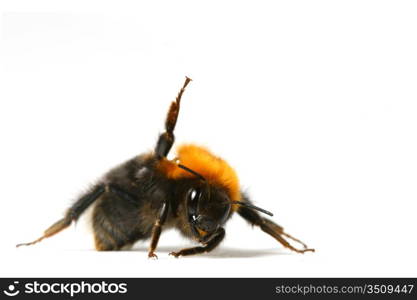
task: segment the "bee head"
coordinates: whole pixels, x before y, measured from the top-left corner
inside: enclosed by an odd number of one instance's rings
[[[232,202],[230,200],[225,190],[219,187],[207,184],[203,184],[203,185],[191,187],[186,193],[186,207],[188,223],[190,224],[191,230],[195,238],[202,242],[208,241],[211,237],[227,220],[231,213]]]
[[[183,165],[180,164],[177,166],[196,176],[197,181],[193,181],[193,184],[187,187],[185,194],[185,197],[187,220],[190,226],[192,233],[197,240],[204,243],[210,240],[213,235],[228,219],[232,212],[232,205],[244,206],[272,216],[270,212],[246,202],[240,201],[232,200],[226,188],[218,185],[209,183],[201,174]]]

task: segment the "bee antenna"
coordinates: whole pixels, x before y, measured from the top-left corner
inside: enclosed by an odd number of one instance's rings
[[[270,216],[274,216],[272,215],[274,214],[266,210],[251,204],[245,202],[239,201],[232,201],[231,200],[232,204],[236,204],[242,206],[261,212]]]
[[[206,180],[202,175],[195,171],[181,164],[178,164],[177,166],[182,169],[196,176],[201,179],[201,180],[206,181]]]

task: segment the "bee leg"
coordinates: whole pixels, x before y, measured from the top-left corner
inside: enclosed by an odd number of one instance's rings
[[[260,226],[262,230],[273,237],[285,247],[289,249],[298,253],[313,252],[315,252],[315,249],[309,248],[303,243],[287,234],[284,232],[282,227],[267,219],[263,218],[262,219],[262,223],[258,226]],[[304,249],[298,249],[292,246],[283,236],[285,236],[303,245]]]
[[[286,233],[284,231],[283,227],[280,226],[272,221],[262,217],[255,211],[249,208],[242,206],[240,206],[237,213],[247,221],[253,225],[260,226],[261,230],[265,232],[273,237],[280,243],[285,247],[289,249],[298,253],[313,252],[316,251],[312,248],[308,248],[306,244]],[[291,245],[284,237],[286,237],[302,245],[304,249],[298,249]],[[250,202],[246,198],[245,201]]]
[[[190,78],[186,77],[184,84],[179,93],[175,101],[171,103],[167,116],[165,124],[165,132],[160,135],[155,149],[155,152],[158,158],[160,159],[167,156],[173,144],[175,139],[174,132],[175,126],[178,118],[181,98],[187,85],[188,85],[191,80]]]
[[[69,227],[72,222],[72,219],[68,217],[64,217],[64,218],[56,222],[47,229],[44,232],[43,236],[31,242],[17,244],[16,247],[33,245],[41,241],[46,238],[50,237],[54,235],[68,227]]]
[[[67,211],[64,218],[56,222],[47,229],[45,230],[43,235],[39,238],[31,242],[27,243],[23,243],[16,245],[16,247],[27,246],[35,244],[60,232],[70,226],[72,222],[77,220],[82,213],[97,199],[104,193],[105,189],[105,185],[98,185],[92,190],[84,195],[75,202]]]
[[[225,231],[224,229],[220,227],[216,232],[212,238],[207,242],[205,246],[201,247],[202,246],[196,247],[183,249],[177,252],[172,252],[168,254],[171,255],[177,258],[180,256],[194,255],[196,254],[207,253],[211,251],[217,247],[225,237]]]
[[[151,242],[148,253],[148,257],[151,258],[157,258],[157,256],[154,252],[157,246],[161,233],[163,224],[165,223],[167,217],[169,206],[169,202],[165,201],[162,205],[159,211],[157,220],[156,221],[153,227],[152,232]]]

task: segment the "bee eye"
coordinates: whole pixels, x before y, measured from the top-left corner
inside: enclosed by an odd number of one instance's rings
[[[195,222],[196,220],[196,216],[198,213],[199,200],[201,195],[200,190],[198,189],[192,188],[188,190],[187,197],[187,202],[188,214],[190,221]]]
[[[190,189],[188,193],[188,197],[191,202],[195,202],[199,198],[200,194],[199,190],[193,188],[191,189]]]
[[[197,191],[194,189],[193,189],[190,194],[190,198],[193,202],[194,201],[197,195]]]

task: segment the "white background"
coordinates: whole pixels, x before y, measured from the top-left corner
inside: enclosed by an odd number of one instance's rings
[[[1,1],[0,176],[1,188],[0,213],[1,243],[0,276],[309,276],[416,276],[417,124],[417,4],[412,1],[147,1],[5,1]],[[157,262],[147,258],[147,243],[138,243],[132,252],[94,252],[92,235],[88,228],[88,215],[66,231],[36,246],[14,249],[15,243],[33,240],[58,218],[82,190],[111,167],[154,146],[168,107],[182,85],[185,75],[194,78],[184,96],[182,109],[176,132],[178,142],[193,142],[206,145],[236,168],[242,183],[257,204],[275,213],[274,219],[290,233],[317,249],[317,253],[301,255],[289,252],[257,228],[253,229],[236,215],[226,226],[227,236],[222,245],[210,254],[178,259],[168,256],[169,252],[193,244],[172,231],[162,233]]]

